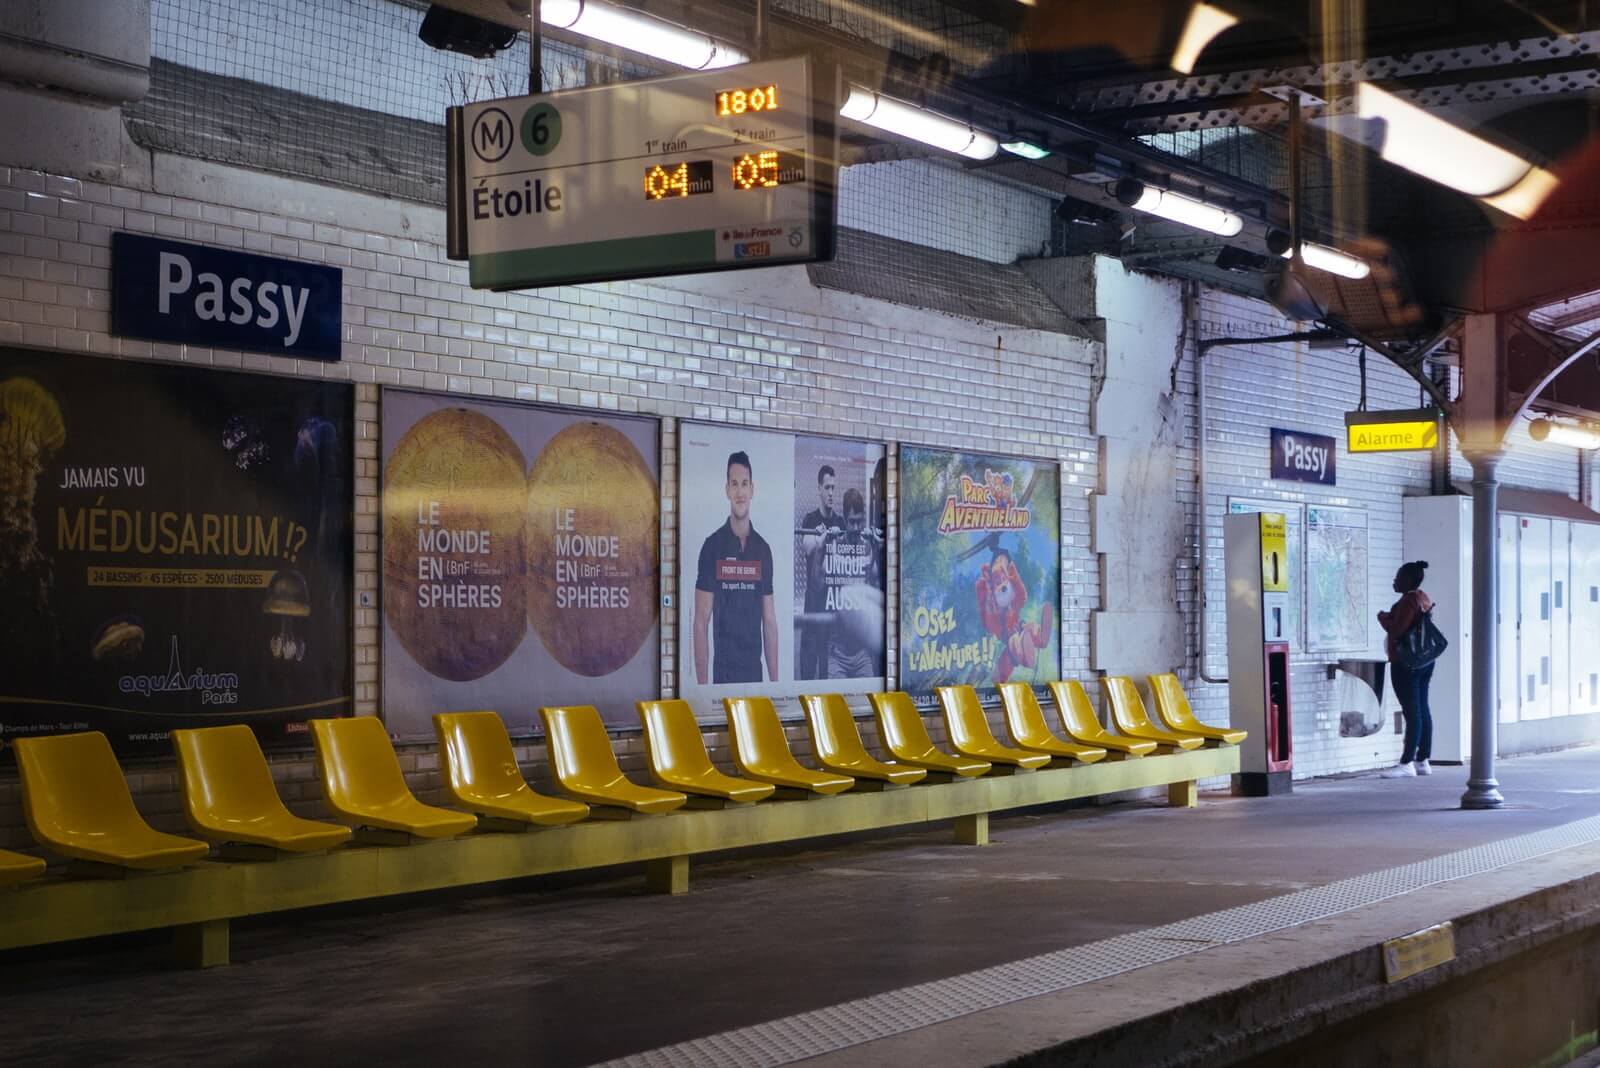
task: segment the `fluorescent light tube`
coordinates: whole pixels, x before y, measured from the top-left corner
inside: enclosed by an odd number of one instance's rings
[[[695,70],[715,69],[749,62],[749,56],[725,42],[653,17],[593,0],[541,0],[541,19],[546,24]]]
[[[1537,441],[1544,441],[1586,450],[1600,448],[1600,432],[1585,425],[1559,422],[1544,418],[1533,420],[1529,428],[1530,437]]]
[[[857,86],[852,86],[839,115],[976,160],[985,160],[993,157],[999,149],[999,142],[993,137],[957,120]]]
[[[1116,197],[1122,203],[1131,208],[1225,237],[1237,235],[1243,229],[1243,219],[1238,215],[1192,197],[1169,190],[1161,190],[1134,179],[1125,179],[1116,186]]]
[[[1518,218],[1528,218],[1557,184],[1554,176],[1520,157],[1365,81],[1357,88],[1357,112],[1364,119],[1383,119],[1384,133],[1380,153],[1384,159],[1421,176],[1467,194],[1482,198]]]
[[[1371,268],[1367,262],[1336,249],[1315,243],[1302,241],[1302,258],[1308,266],[1352,280],[1364,279],[1370,274]],[[1282,253],[1283,259],[1292,259],[1293,252],[1292,248]]]
[[[1048,157],[1050,153],[1046,150],[1026,141],[1014,141],[1000,144],[1001,148],[1008,152],[1030,160],[1036,160]]]

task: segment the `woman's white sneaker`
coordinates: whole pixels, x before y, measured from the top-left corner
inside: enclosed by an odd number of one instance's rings
[[[1417,776],[1418,772],[1412,764],[1406,763],[1401,763],[1385,770],[1380,773],[1379,778],[1392,779]]]
[[[1428,760],[1424,759],[1415,762],[1414,766],[1415,774],[1419,776],[1426,776],[1432,774]]]

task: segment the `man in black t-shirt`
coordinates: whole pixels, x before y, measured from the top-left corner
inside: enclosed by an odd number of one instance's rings
[[[725,490],[730,506],[730,518],[704,541],[698,559],[693,627],[693,649],[696,678],[700,685],[762,681],[761,658],[765,655],[769,680],[779,680],[779,646],[774,594],[772,553],[766,541],[753,529],[749,508],[755,493],[751,463],[745,451],[732,452],[727,461]]]
[[[806,565],[804,611],[809,617],[826,612],[827,591],[822,566],[824,545],[829,537],[837,535],[842,524],[841,516],[833,508],[837,482],[835,470],[829,465],[822,465],[817,476],[819,507],[806,514],[799,526],[807,532],[800,539]],[[795,674],[797,679],[807,680],[828,678],[828,627],[808,622],[802,627]]]

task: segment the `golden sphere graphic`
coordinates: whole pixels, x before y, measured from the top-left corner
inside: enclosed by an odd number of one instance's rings
[[[448,408],[424,416],[402,436],[385,469],[383,494],[384,606],[386,622],[413,659],[432,675],[457,682],[477,679],[496,669],[518,648],[525,634],[526,591],[523,535],[524,455],[511,437],[489,416],[464,408]]]
[[[606,676],[632,659],[656,623],[659,552],[659,503],[657,482],[637,448],[617,428],[587,421],[568,427],[554,436],[539,455],[528,476],[527,568],[529,621],[550,654],[569,671],[588,677]]]

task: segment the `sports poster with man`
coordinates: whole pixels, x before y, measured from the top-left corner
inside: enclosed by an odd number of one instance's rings
[[[865,443],[738,428],[682,423],[679,446],[679,692],[702,718],[721,719],[720,698],[741,695],[786,697],[822,689],[863,691],[883,684],[884,627],[882,546],[883,492],[871,485],[885,449]],[[843,671],[869,671],[867,675],[846,677]],[[818,481],[824,466],[833,474]]]
[[[900,685],[922,705],[935,703],[935,687],[970,683],[988,698],[998,683],[1010,681],[1043,685],[1060,677],[1060,539],[1059,467],[1051,462],[903,446],[900,450]]]
[[[796,437],[794,504],[795,601],[794,626],[796,657],[794,677],[798,683],[827,681],[832,692],[865,690],[868,683],[881,683],[886,673],[884,649],[885,626],[886,448],[873,443],[834,438]]]

